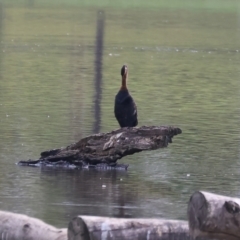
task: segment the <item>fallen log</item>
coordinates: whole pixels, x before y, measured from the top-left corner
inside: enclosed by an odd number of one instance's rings
[[[216,239],[235,240],[240,239],[240,199],[228,197],[201,191],[197,191],[192,195],[188,204],[188,212],[189,228],[190,234],[193,238],[204,236],[208,237],[212,239]]]
[[[171,143],[174,136],[182,132],[180,128],[169,126],[141,126],[143,127],[127,128],[121,128],[108,133],[102,133],[91,135],[82,139],[76,143],[70,145],[65,148],[55,149],[47,151],[41,153],[40,159],[36,160],[20,161],[18,165],[39,166],[49,166],[72,167],[89,167],[112,168],[127,168],[126,165],[117,164],[117,161],[125,156],[147,150],[153,150],[166,147]]]
[[[185,221],[175,220],[153,219],[135,219],[113,218],[104,217],[84,216],[77,216],[70,221],[68,228],[68,240],[108,240],[112,239],[117,240],[141,239],[158,240],[190,240],[189,235],[188,223]]]
[[[50,225],[49,225],[38,219],[29,217],[25,215],[13,213],[2,211],[0,211],[0,239],[5,240],[9,239],[12,240],[18,240],[22,239],[27,240],[67,240],[67,229],[58,229]]]

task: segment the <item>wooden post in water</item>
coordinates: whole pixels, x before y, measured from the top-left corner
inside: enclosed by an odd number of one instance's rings
[[[103,45],[104,37],[104,27],[105,23],[104,18],[104,12],[100,11],[98,12],[97,21],[95,50],[95,76],[94,80],[95,88],[94,112],[94,120],[93,133],[99,133],[100,129],[101,121],[101,98],[102,92],[101,88],[102,82],[102,61],[103,49],[104,43]]]

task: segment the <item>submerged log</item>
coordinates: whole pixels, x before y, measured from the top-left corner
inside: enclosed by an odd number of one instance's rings
[[[223,196],[201,191],[196,191],[191,197],[188,205],[188,209],[189,229],[191,236],[195,238],[200,236],[206,236],[212,239],[218,239],[235,240],[240,239],[240,199]]]
[[[135,219],[113,218],[104,217],[84,216],[78,216],[73,218],[68,227],[68,240],[99,240],[103,239],[108,240],[112,239],[117,240],[142,239],[157,240],[190,240],[189,236],[188,225],[186,221],[175,220],[153,219]]]
[[[182,132],[180,128],[169,126],[141,126],[143,127],[127,128],[123,128],[107,133],[102,133],[91,135],[65,148],[55,149],[47,151],[41,153],[40,159],[36,160],[21,161],[17,164],[24,165],[48,165],[76,167],[87,167],[91,166],[104,167],[122,167],[127,168],[127,165],[118,165],[116,161],[122,158],[122,157],[146,150],[153,150],[166,147],[171,143],[174,136]]]
[[[0,239],[20,240],[20,239],[29,240],[67,240],[67,229],[58,229],[50,225],[49,225],[38,219],[29,217],[25,215],[13,213],[2,211],[0,211]]]

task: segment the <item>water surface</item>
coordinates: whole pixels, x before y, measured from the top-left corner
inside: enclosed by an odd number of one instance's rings
[[[240,173],[239,152],[239,71],[240,61],[239,8],[234,1],[230,1],[228,7],[215,4],[204,6],[184,4],[180,6],[165,5],[147,6],[126,5],[115,6],[87,4],[51,4],[33,0],[20,3],[2,3],[0,31],[1,48],[0,61],[0,209],[21,213],[40,218],[49,223],[63,228],[72,217],[78,214],[123,217],[159,217],[181,219],[186,219],[186,208],[190,195],[196,190],[204,190],[232,196],[240,197],[239,186]],[[155,151],[143,152],[125,158],[120,161],[130,165],[128,171],[67,170],[20,167],[15,165],[18,160],[38,158],[41,151],[68,145],[94,132],[95,120],[95,87],[94,76],[96,23],[99,12],[105,15],[104,48],[102,62],[102,77],[99,128],[102,133],[118,128],[113,112],[114,97],[120,86],[120,67],[127,62],[129,69],[129,88],[138,106],[139,125],[175,125],[183,129],[183,134],[177,136],[168,148]]]

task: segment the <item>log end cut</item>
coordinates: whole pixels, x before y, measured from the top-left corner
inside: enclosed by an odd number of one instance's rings
[[[189,231],[190,235],[195,238],[200,237],[208,237],[211,239],[226,240],[235,240],[240,239],[240,199],[228,197],[206,192],[200,191],[196,191],[191,197],[188,205],[188,209]]]

